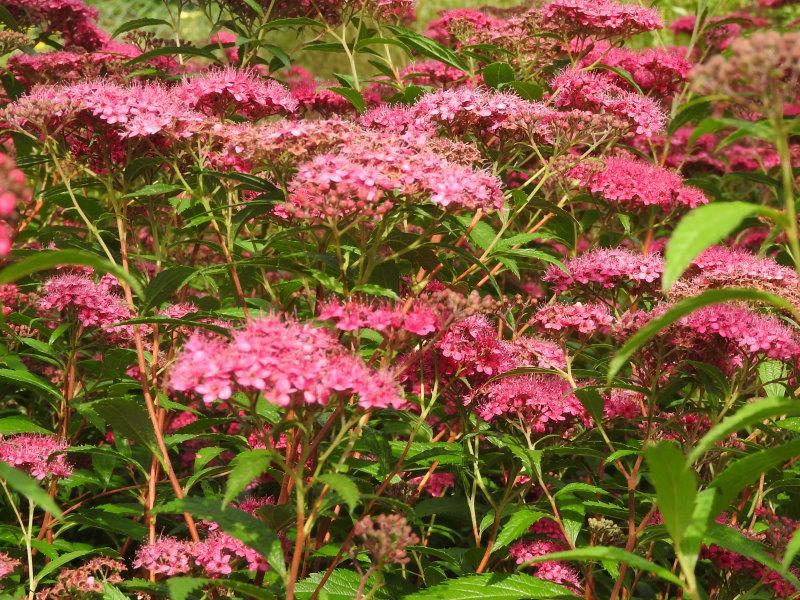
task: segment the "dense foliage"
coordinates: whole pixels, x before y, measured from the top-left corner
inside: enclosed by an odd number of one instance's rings
[[[518,600],[552,598],[733,600],[800,597],[798,474],[800,470],[800,247],[795,205],[800,161],[800,38],[791,1],[768,0],[730,12],[705,1],[667,25],[657,9],[607,0],[534,0],[516,8],[449,9],[427,24],[414,21],[414,0],[165,0],[165,19],[143,16],[108,33],[98,26],[98,11],[79,0],[1,0],[0,130],[0,394],[0,597],[37,599],[210,598]],[[187,42],[181,20],[190,11],[208,29]],[[299,64],[337,71],[327,81]]]

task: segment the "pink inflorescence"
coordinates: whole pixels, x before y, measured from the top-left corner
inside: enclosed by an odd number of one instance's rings
[[[509,548],[509,555],[520,565],[539,557],[556,552],[564,551],[568,548],[561,543],[550,540],[524,540],[512,544]],[[531,565],[535,574],[538,578],[570,586],[576,589],[581,589],[579,574],[574,568],[561,561],[544,561]]]
[[[399,200],[428,200],[441,208],[494,210],[503,207],[503,196],[500,180],[487,171],[452,162],[437,154],[398,142],[370,148],[353,143],[344,146],[335,154],[322,154],[299,166],[296,175],[290,183],[287,202],[277,207],[278,214],[305,220],[319,221],[357,217],[374,219],[383,217]]]
[[[424,475],[412,478],[407,481],[408,485],[415,487],[415,488],[425,482],[423,488],[426,493],[434,497],[442,497],[446,489],[452,487],[455,482],[455,476],[451,473],[444,473],[434,472],[428,476],[426,480]]]
[[[509,92],[501,92],[462,85],[454,89],[440,90],[423,96],[411,109],[418,127],[427,127],[432,124],[455,135],[470,133],[485,140],[500,136],[503,141],[510,138],[526,137],[531,129],[541,118],[552,114],[553,110],[539,103],[529,101]]]
[[[90,7],[80,0],[5,0],[4,7],[8,9],[10,13],[22,23],[31,23],[41,28],[44,32],[61,34],[65,47],[76,46],[90,51],[100,49],[109,42],[109,36],[97,26],[98,12],[96,8]]]
[[[770,358],[781,360],[796,360],[800,355],[800,344],[793,330],[774,317],[754,312],[741,306],[721,304],[702,308],[683,318],[679,323],[681,327],[708,343],[709,336],[716,336],[732,344],[745,354],[762,354]]]
[[[663,271],[663,261],[660,255],[655,253],[644,254],[632,252],[621,248],[593,250],[564,263],[566,272],[556,266],[550,266],[543,280],[550,282],[555,292],[563,292],[571,288],[580,288],[587,285],[595,285],[605,289],[611,289],[625,282],[629,282],[636,286],[644,286],[659,281]]]
[[[477,373],[490,376],[508,370],[514,364],[509,361],[513,351],[511,344],[498,339],[496,328],[491,323],[485,315],[477,314],[466,318],[452,325],[436,344],[439,353],[453,364],[454,368],[460,368],[464,374],[468,375]]]
[[[531,430],[539,433],[551,431],[560,426],[573,423],[577,419],[585,419],[585,411],[568,382],[563,378],[553,375],[527,374],[504,377],[491,381],[478,390],[475,396],[475,411],[483,420],[490,421],[498,417],[521,418]]]
[[[31,192],[26,186],[24,173],[16,167],[15,161],[8,155],[0,152],[0,256],[5,256],[10,252],[13,233],[11,222],[15,216],[19,205],[26,204],[31,200]]]
[[[173,537],[162,537],[151,543],[140,546],[136,553],[133,563],[134,568],[143,568],[158,575],[174,576],[187,573],[192,569],[193,547],[193,542],[179,540]]]
[[[468,39],[477,31],[491,30],[500,26],[503,22],[497,18],[475,9],[464,8],[442,11],[437,19],[432,20],[428,25],[425,34],[440,43],[448,45],[458,45],[459,38]]]
[[[236,561],[241,558],[247,565],[249,571],[267,570],[267,563],[260,554],[239,540],[218,529],[214,528],[205,539],[192,545],[191,553],[195,563],[204,570],[206,574],[212,577],[217,577],[228,575],[233,572]]]
[[[33,434],[22,434],[0,439],[0,460],[28,473],[33,477],[40,480],[47,478],[58,479],[69,477],[72,473],[72,468],[67,461],[63,452],[69,448],[69,444],[52,436]]]
[[[653,138],[662,132],[666,123],[666,114],[657,101],[652,98],[625,89],[618,84],[613,75],[602,71],[589,71],[572,68],[565,68],[551,82],[551,86],[554,91],[553,101],[556,106],[584,110],[604,112],[618,117],[629,123],[634,133],[649,138]]]
[[[613,37],[623,37],[646,31],[650,31],[663,28],[663,23],[657,11],[634,4],[623,4],[607,0],[554,0],[543,7],[541,11],[541,23],[544,29],[569,38],[576,37],[608,38]]]
[[[361,359],[346,351],[328,330],[277,316],[269,316],[251,321],[244,329],[232,332],[231,341],[197,332],[188,341],[176,361],[171,374],[171,387],[177,391],[199,393],[206,402],[229,399],[235,388],[262,391],[269,402],[285,407],[297,402],[326,405],[332,396],[358,394],[358,404],[364,408],[378,408],[399,407],[404,403],[389,371],[375,371],[367,367]]]
[[[12,558],[8,554],[4,552],[0,552],[0,579],[8,577],[14,570],[20,566],[21,562],[17,559]]]
[[[374,517],[368,515],[357,521],[353,529],[354,535],[361,539],[361,544],[376,564],[407,564],[410,560],[406,551],[407,546],[419,543],[419,538],[413,531],[403,516],[398,514],[392,515],[381,514]]]
[[[289,90],[274,80],[267,79],[251,71],[232,68],[224,68],[205,72],[185,80],[174,89],[175,95],[192,108],[207,114],[220,114],[225,115],[231,112],[238,113],[251,118],[258,118],[279,113],[293,114],[298,108],[298,102],[291,94]]]
[[[53,313],[72,314],[83,327],[99,327],[108,331],[125,332],[123,327],[113,328],[115,324],[131,318],[131,311],[122,297],[114,292],[107,276],[97,283],[87,275],[70,273],[55,276],[45,281],[40,291],[36,306],[41,315],[48,316]]]
[[[693,65],[686,57],[686,49],[678,47],[654,48],[635,50],[615,47],[607,42],[597,41],[592,48],[578,63],[578,67],[586,67],[598,63],[626,70],[642,90],[663,96],[670,96],[679,90],[681,85],[686,82]],[[623,87],[629,85],[623,77],[616,77],[613,82]]]
[[[698,276],[708,281],[712,281],[732,287],[747,287],[747,284],[756,281],[766,282],[793,287],[800,284],[800,279],[794,269],[780,265],[770,258],[756,256],[744,250],[731,249],[720,246],[716,246],[706,250],[697,258],[692,263],[693,270],[699,270]]]
[[[539,308],[533,318],[535,324],[544,331],[553,333],[570,332],[584,334],[603,333],[608,332],[613,321],[612,317],[607,306],[599,303],[584,303],[578,302],[573,304],[561,303],[550,304]]]
[[[656,205],[666,211],[682,207],[693,208],[708,202],[707,197],[698,189],[684,184],[681,175],[642,160],[619,157],[609,157],[601,166],[584,163],[571,170],[570,175],[576,179],[582,187],[612,204],[617,204],[629,209],[641,209]]]
[[[403,329],[417,335],[426,335],[435,331],[439,328],[439,317],[432,308],[418,301],[414,302],[409,310],[404,311],[402,306],[395,306],[387,302],[372,302],[356,299],[351,299],[344,303],[337,298],[333,298],[321,304],[319,315],[319,320],[333,320],[336,324],[336,328],[343,331],[352,331],[364,328],[368,328],[380,331]]]

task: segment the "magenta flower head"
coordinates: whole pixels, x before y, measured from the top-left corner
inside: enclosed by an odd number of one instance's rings
[[[70,447],[67,443],[53,436],[34,434],[21,434],[0,439],[0,460],[27,473],[36,479],[43,480],[47,478],[54,479],[61,479],[69,477],[72,473],[72,466],[67,462],[64,452]]]
[[[624,4],[606,0],[554,0],[541,8],[541,22],[545,30],[570,38],[574,37],[595,38],[616,38],[627,37],[639,33],[663,28],[664,24],[656,10],[633,4]]]

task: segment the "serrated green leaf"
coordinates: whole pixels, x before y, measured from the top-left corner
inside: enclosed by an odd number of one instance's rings
[[[265,472],[272,463],[275,453],[265,449],[254,449],[241,452],[231,461],[232,469],[226,484],[226,490],[222,500],[223,506],[228,504],[245,489],[254,480]]]
[[[329,473],[318,476],[318,480],[327,485],[341,497],[348,506],[349,510],[352,512],[358,504],[360,497],[360,493],[357,486],[351,479],[344,475],[339,473]]]
[[[577,597],[571,592],[562,586],[525,574],[488,574],[470,575],[454,579],[450,579],[430,588],[404,596],[404,600],[519,600],[542,599],[566,597]]]
[[[30,433],[53,434],[50,431],[34,423],[25,417],[19,416],[11,416],[9,417],[0,418],[0,435],[4,435],[22,433]]]
[[[520,537],[529,529],[532,524],[545,517],[546,513],[527,508],[521,508],[512,514],[508,521],[504,524],[497,537],[492,550],[493,552],[506,546]]]

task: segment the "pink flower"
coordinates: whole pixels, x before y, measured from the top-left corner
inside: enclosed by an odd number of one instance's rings
[[[530,566],[534,569],[534,574],[539,578],[561,584],[565,584],[576,589],[581,589],[579,574],[575,569],[560,561],[543,561]],[[535,540],[533,541],[520,541],[513,544],[509,547],[509,555],[514,558],[517,564],[523,564],[533,559],[552,553],[568,549],[563,544],[549,540]]]
[[[467,375],[478,373],[491,376],[513,368],[514,349],[510,343],[499,340],[495,328],[484,315],[476,314],[453,324],[436,344],[440,354],[451,362],[455,368],[460,368],[463,373]]]
[[[608,332],[613,319],[606,306],[598,303],[578,303],[573,304],[557,303],[541,307],[536,313],[533,319],[536,324],[542,329],[549,332],[566,332],[571,331],[583,334],[592,334],[598,332]]]
[[[603,166],[595,167],[588,163],[583,163],[574,168],[570,173],[582,186],[611,204],[618,204],[630,209],[641,209],[656,205],[667,211],[682,207],[693,208],[709,201],[700,190],[684,184],[680,175],[642,160],[619,157],[605,158]]]
[[[587,285],[596,285],[604,289],[612,289],[625,282],[631,282],[637,286],[643,286],[659,281],[663,270],[663,260],[659,254],[643,254],[618,248],[614,249],[600,249],[585,253],[579,257],[565,262],[566,273],[556,266],[550,266],[543,280],[550,282],[555,292],[562,292],[572,288],[580,289]]]
[[[33,477],[40,480],[47,478],[60,479],[68,477],[72,474],[72,467],[67,462],[63,452],[70,447],[67,443],[52,436],[33,434],[21,434],[15,436],[0,438],[0,460],[28,473]]]
[[[490,30],[500,25],[501,20],[475,9],[465,8],[442,11],[437,19],[432,20],[428,25],[425,35],[445,45],[457,45],[458,39],[468,39],[470,35],[476,31],[485,30]]]
[[[130,319],[132,315],[123,298],[107,288],[101,283],[95,283],[88,275],[64,274],[50,278],[42,285],[36,305],[37,309],[42,316],[49,316],[52,312],[72,314],[83,327],[99,327],[108,332],[124,333],[126,329],[112,327],[118,322]]]
[[[607,0],[554,0],[541,8],[541,22],[544,29],[569,38],[578,37],[608,38],[613,37],[626,37],[642,32],[663,28],[663,22],[656,10],[632,4],[622,4]]]
[[[188,573],[191,569],[193,554],[193,543],[186,541],[181,541],[173,537],[161,537],[154,542],[140,546],[136,553],[133,563],[134,568],[143,568],[156,574],[171,576]]]
[[[97,26],[98,12],[96,8],[90,7],[80,0],[5,0],[4,5],[6,9],[22,23],[32,23],[38,25],[45,32],[57,32],[63,36],[65,46],[77,46],[89,50],[98,50],[110,41],[108,35]]]
[[[360,406],[364,408],[399,407],[404,403],[390,372],[371,370],[357,357],[347,352],[327,330],[276,316],[270,316],[251,321],[243,330],[234,331],[230,341],[199,332],[191,336],[175,363],[171,375],[171,387],[178,391],[193,391],[203,396],[206,402],[229,399],[235,388],[261,391],[269,401],[284,407],[296,402],[326,405],[333,394],[358,395]]]
[[[435,472],[430,475],[425,482],[424,489],[426,493],[434,497],[441,497],[446,489],[453,486],[455,482],[455,476],[451,473],[441,473]],[[424,475],[412,478],[407,481],[408,485],[417,488],[422,482],[425,476]]]
[[[217,114],[226,115],[232,111],[255,119],[278,113],[294,113],[298,107],[298,102],[285,87],[273,80],[262,77],[253,72],[230,67],[223,69],[211,70],[183,81],[173,92],[177,97],[192,108],[207,114]]]
[[[520,417],[531,430],[540,433],[553,430],[561,425],[585,419],[585,410],[573,392],[569,383],[562,378],[554,375],[529,374],[531,375],[514,375],[493,380],[478,389],[473,398],[476,413],[484,420],[490,421],[498,417],[503,417],[515,420]]]
[[[551,82],[551,86],[554,90],[554,104],[559,107],[567,107],[576,109],[605,112],[616,116],[630,123],[634,132],[647,138],[652,138],[662,132],[666,123],[666,114],[659,104],[651,98],[622,88],[615,81],[613,76],[601,71],[589,71],[567,68],[560,72]]]
[[[4,552],[0,552],[0,579],[3,579],[9,576],[14,570],[20,566],[21,562],[17,559],[12,558],[8,554]]]
[[[200,567],[211,577],[219,577],[228,575],[233,571],[237,558],[245,561],[250,571],[266,570],[268,565],[264,558],[256,551],[249,547],[239,540],[219,530],[212,530],[205,540],[192,545],[192,554],[195,562]]]

